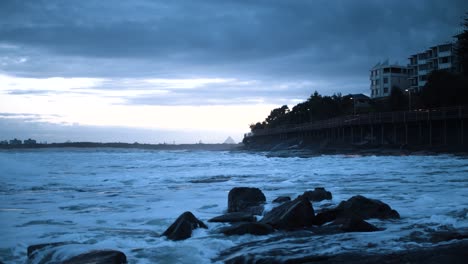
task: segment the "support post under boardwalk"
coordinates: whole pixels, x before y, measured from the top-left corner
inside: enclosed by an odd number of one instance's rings
[[[464,142],[464,126],[463,128],[464,122],[462,118],[461,123],[461,143],[463,146]]]
[[[405,125],[405,144],[408,145],[408,126],[406,122]]]
[[[419,143],[422,143],[422,139],[423,141],[422,136],[423,138],[422,133],[422,123],[420,122],[418,122],[419,126]]]
[[[429,121],[429,145],[432,146],[432,121]]]
[[[447,120],[444,120],[444,144],[447,145]]]
[[[384,124],[381,124],[381,145],[385,144],[384,143]]]
[[[364,141],[363,140],[363,128],[364,127],[360,126],[360,142]]]
[[[353,143],[354,143],[354,135],[353,126],[351,126],[351,138],[350,142]]]
[[[370,126],[371,130],[371,143],[374,143],[374,136],[373,129],[373,125]]]
[[[397,144],[397,132],[395,123],[393,123],[393,138],[394,144]]]

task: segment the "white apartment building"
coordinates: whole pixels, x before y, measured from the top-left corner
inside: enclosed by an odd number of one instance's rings
[[[372,68],[370,72],[370,76],[371,84],[370,88],[371,90],[371,98],[377,98],[389,96],[393,87],[400,88],[398,89],[404,90],[409,88],[408,75],[408,70],[406,66],[402,66],[395,64],[391,65],[387,62],[379,63]]]
[[[411,90],[419,91],[422,87],[426,84],[429,73],[435,70],[444,70],[453,71],[455,70],[454,53],[454,44],[450,43],[434,46],[423,52],[412,55],[409,58],[408,71],[408,75],[410,87]]]

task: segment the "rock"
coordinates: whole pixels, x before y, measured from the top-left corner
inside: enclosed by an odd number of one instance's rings
[[[468,238],[468,234],[467,230],[464,230],[464,232],[450,231],[439,231],[435,232],[430,235],[430,242],[434,243],[438,243],[443,242],[454,240],[461,240],[466,239]]]
[[[286,202],[291,201],[291,198],[287,196],[281,196],[279,197],[278,197],[271,202],[276,203],[282,203]]]
[[[243,187],[236,187],[231,190],[228,195],[228,213],[237,212],[249,212],[258,215],[262,214],[263,210],[263,205],[266,201],[265,197],[261,190],[257,188]]]
[[[370,199],[360,195],[352,197],[346,201],[341,202],[335,210],[338,218],[350,218],[354,216],[364,219],[374,218],[383,219],[389,219],[391,218],[396,219],[400,218],[398,212],[394,210],[387,204],[375,199]]]
[[[332,199],[332,195],[331,192],[325,190],[325,188],[321,187],[317,187],[319,188],[316,188],[312,191],[307,191],[302,194],[302,196],[304,196],[310,200],[311,201],[318,202],[324,200],[330,200]]]
[[[61,261],[60,263],[65,264],[105,264],[109,263],[112,264],[116,264],[127,263],[127,259],[125,254],[119,251],[113,250],[95,250],[80,254]],[[48,243],[29,246],[27,249],[27,253],[29,262],[33,263],[37,263],[41,264],[53,262],[53,256],[60,250],[62,246],[71,245],[79,247],[84,245],[77,244],[73,242],[58,242],[54,243]],[[42,252],[39,254],[35,254],[40,251]]]
[[[228,236],[233,235],[242,235],[246,234],[259,235],[266,235],[271,233],[275,230],[269,225],[261,223],[242,223],[240,224],[239,224],[228,227],[222,229],[221,232]]]
[[[379,229],[373,225],[367,222],[360,218],[354,217],[350,217],[352,218],[341,218],[336,220],[331,224],[334,225],[338,225],[341,230],[345,232],[370,232],[379,231]]]
[[[213,218],[207,221],[210,222],[231,222],[229,223],[236,222],[256,222],[256,217],[250,213],[240,212],[236,212],[232,213],[229,213],[219,216]]]
[[[323,211],[316,214],[314,221],[314,225],[322,225],[325,223],[333,221],[337,218],[337,211],[334,209],[330,209],[332,210],[323,210]]]
[[[314,214],[314,210],[309,200],[304,197],[299,197],[292,201],[283,204],[275,208],[268,212],[260,222],[265,224],[269,224],[276,229],[289,230],[301,228],[311,226],[313,223],[315,215]]]
[[[185,212],[176,219],[176,221],[162,234],[171,240],[182,240],[191,237],[192,231],[197,228],[208,228],[203,222],[199,220],[190,212]]]
[[[64,264],[118,264],[127,263],[127,259],[125,254],[119,251],[113,250],[98,250],[78,255],[62,262]]]
[[[60,246],[72,243],[70,242],[56,242],[52,243],[47,243],[34,245],[28,246],[27,250],[27,254],[28,258],[32,258],[32,255],[37,251],[43,250],[43,249],[47,248],[51,248]]]

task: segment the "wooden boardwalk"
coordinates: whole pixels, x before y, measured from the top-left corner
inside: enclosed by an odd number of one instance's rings
[[[406,144],[410,143],[425,144],[432,145],[433,143],[444,144],[465,144],[466,132],[463,125],[468,118],[468,106],[460,106],[458,107],[452,107],[432,109],[425,109],[410,111],[403,111],[350,115],[298,125],[291,125],[268,129],[259,129],[244,135],[245,141],[253,140],[257,137],[278,137],[282,138],[297,137],[321,137],[334,140],[340,140],[354,143],[359,141],[368,140],[374,143]]]

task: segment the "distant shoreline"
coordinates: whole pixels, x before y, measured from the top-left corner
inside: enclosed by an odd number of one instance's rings
[[[32,144],[10,145],[0,145],[1,150],[35,149],[58,148],[110,148],[133,149],[163,150],[195,150],[218,151],[222,151],[237,150],[242,148],[242,144],[151,144],[129,143],[110,143],[88,142],[72,142],[68,143],[61,143],[39,144]]]

